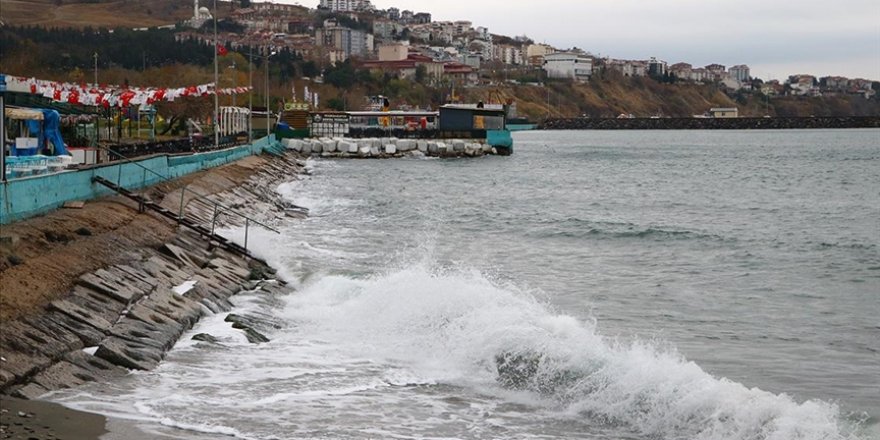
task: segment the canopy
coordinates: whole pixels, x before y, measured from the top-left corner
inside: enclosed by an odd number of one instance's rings
[[[5,110],[5,116],[12,119],[23,120],[35,120],[42,121],[44,118],[43,110],[38,109],[14,108],[7,107]]]

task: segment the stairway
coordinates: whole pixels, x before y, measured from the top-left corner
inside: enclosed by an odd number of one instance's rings
[[[231,252],[247,257],[252,258],[248,250],[224,237],[216,234],[207,228],[186,217],[181,218],[173,212],[149,200],[138,194],[119,186],[103,177],[95,176],[91,181],[101,184],[122,195],[138,203],[141,210],[145,209],[149,209],[184,226],[217,243],[221,247]]]

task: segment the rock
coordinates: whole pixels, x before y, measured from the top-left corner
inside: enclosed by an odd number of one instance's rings
[[[418,142],[417,140],[417,150],[423,153],[427,153],[429,144],[428,142],[423,140],[419,140]]]
[[[370,156],[372,149],[372,147],[359,147],[359,149],[358,153],[359,157],[366,157]]]
[[[212,343],[218,343],[219,341],[217,338],[209,334],[205,333],[201,333],[194,335],[191,339],[193,340]]]
[[[464,141],[460,140],[454,140],[451,142],[452,146],[452,151],[457,152],[464,152],[466,144]]]
[[[269,342],[269,339],[264,335],[256,330],[255,327],[262,325],[256,318],[248,316],[233,314],[229,314],[225,319],[226,322],[231,322],[233,328],[243,330],[249,342],[254,343],[260,343]]]
[[[91,236],[92,234],[90,230],[84,227],[82,227],[75,230],[75,232],[76,234],[82,236]]]
[[[256,344],[269,342],[270,340],[264,335],[251,328],[246,328],[241,330],[243,330],[247,339],[251,343]]]
[[[397,153],[397,148],[396,146],[392,144],[384,145],[384,149],[385,153],[392,155]]]
[[[16,266],[21,264],[25,261],[22,258],[14,254],[10,254],[7,258],[7,261],[11,264],[9,265]]]

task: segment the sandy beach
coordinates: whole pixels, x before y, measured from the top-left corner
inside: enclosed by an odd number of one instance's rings
[[[33,400],[23,400],[0,394],[0,439],[39,439],[90,440],[97,439],[107,432],[105,428],[106,418],[100,415],[73,410],[52,402]]]

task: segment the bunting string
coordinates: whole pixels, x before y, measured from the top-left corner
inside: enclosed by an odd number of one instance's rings
[[[168,88],[148,87],[129,87],[113,85],[80,84],[6,75],[7,91],[35,94],[60,102],[86,106],[96,106],[105,108],[150,105],[160,101],[172,102],[179,98],[186,97],[201,97],[213,95],[215,91],[214,83],[183,87]],[[230,95],[247,93],[251,92],[251,87],[220,88],[215,92],[220,95]]]

